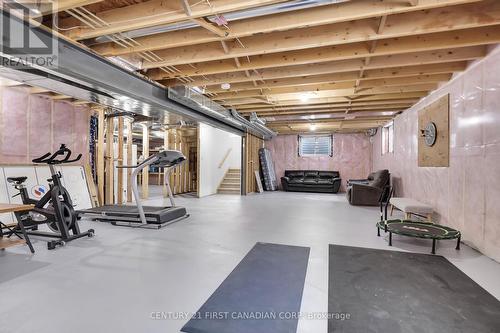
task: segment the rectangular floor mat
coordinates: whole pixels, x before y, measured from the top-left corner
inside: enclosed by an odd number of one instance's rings
[[[195,333],[292,333],[296,332],[298,321],[296,314],[300,311],[301,302],[310,249],[302,247],[263,243],[257,243],[216,290],[188,323],[182,328],[182,332]]]
[[[414,333],[435,332],[494,333],[500,331],[500,302],[442,256],[400,252],[343,246],[329,245],[329,288],[328,308],[330,315],[327,332],[355,332]]]

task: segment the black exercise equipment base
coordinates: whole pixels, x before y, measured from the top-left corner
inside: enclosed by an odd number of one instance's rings
[[[381,228],[385,233],[389,232],[389,246],[392,246],[392,233],[415,238],[428,239],[432,239],[432,246],[431,255],[436,253],[436,240],[453,239],[457,239],[456,250],[460,250],[461,235],[460,231],[449,227],[427,222],[423,222],[411,220],[396,219],[394,220],[384,220],[377,223],[377,236],[380,236],[380,232]]]
[[[165,226],[178,222],[189,217],[190,215],[191,214],[186,214],[186,215],[178,217],[178,218],[160,223],[152,223],[144,224],[140,222],[136,221],[111,221],[111,224],[115,226],[129,227],[134,228],[155,229],[160,229]]]
[[[78,218],[80,218],[84,215],[93,220],[109,222],[113,225],[129,227],[139,227],[153,229],[159,229],[164,226],[177,222],[184,218],[189,217],[189,215],[184,207],[169,207],[143,206],[147,224],[142,223],[137,206],[129,205],[103,205],[105,206],[76,211]]]

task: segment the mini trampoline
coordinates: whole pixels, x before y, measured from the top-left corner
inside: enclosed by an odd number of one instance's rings
[[[381,229],[389,233],[389,246],[392,246],[392,233],[411,237],[425,239],[432,239],[432,249],[431,253],[435,254],[437,240],[452,239],[457,239],[456,249],[459,250],[460,248],[461,233],[457,230],[449,227],[440,225],[433,223],[421,222],[409,220],[397,219],[393,220],[388,220],[377,222],[377,233],[379,237]]]

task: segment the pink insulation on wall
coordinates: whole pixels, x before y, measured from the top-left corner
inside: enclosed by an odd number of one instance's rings
[[[468,70],[428,96],[396,118],[394,124],[395,134],[394,138],[395,150],[393,154],[381,155],[381,138],[379,134],[375,137],[373,151],[373,169],[387,168],[391,172],[397,196],[410,197],[433,206],[436,212],[434,219],[438,222],[461,230],[464,241],[494,259],[500,261],[500,179],[499,175],[500,165],[500,47],[498,47],[485,58],[471,65]],[[426,168],[417,166],[418,111],[447,93],[450,93],[450,166],[446,168]]]
[[[29,122],[30,126],[29,127],[30,132],[29,135],[30,159],[31,160],[44,154],[52,150],[51,144],[51,140],[46,140],[48,133],[50,136],[51,130],[51,105],[52,101],[48,98],[43,96],[32,95],[30,98],[30,107],[31,111],[29,114],[30,119]]]
[[[52,114],[52,124],[53,132],[52,136],[53,140],[53,145],[52,150],[58,149],[63,143],[69,146],[69,143],[73,144],[75,140],[74,123],[75,114],[74,110],[74,106],[68,103],[54,103]]]
[[[265,143],[266,148],[270,149],[274,164],[278,183],[286,170],[312,170],[339,171],[342,179],[341,191],[345,191],[345,186],[348,179],[357,179],[366,177],[371,170],[371,145],[367,136],[363,134],[334,134],[333,142],[334,148],[332,157],[325,156],[317,157],[302,157],[298,156],[298,135],[280,135]]]
[[[1,108],[2,112],[0,120],[1,120],[1,142],[0,152],[1,160],[5,163],[22,163],[26,161],[26,157],[28,153],[28,110],[29,102],[28,95],[24,90],[10,89],[4,89],[1,98],[2,103]]]
[[[29,95],[27,88],[1,88],[0,92],[1,96],[0,121],[0,164],[31,164],[32,159],[48,152],[58,149],[61,143],[65,143],[76,154],[83,153],[82,164],[86,161],[88,154],[89,118],[90,112],[87,107],[75,107],[71,103],[63,101],[53,101],[49,97],[41,95]]]

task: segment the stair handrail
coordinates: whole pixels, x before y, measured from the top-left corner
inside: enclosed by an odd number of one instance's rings
[[[222,168],[222,167],[229,156],[232,150],[232,148],[228,148],[228,150],[220,163],[218,167],[219,169]]]

